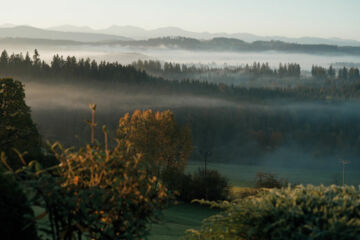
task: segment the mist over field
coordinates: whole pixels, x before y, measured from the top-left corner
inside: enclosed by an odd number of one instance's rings
[[[160,109],[167,108],[171,109],[189,107],[199,108],[204,107],[215,108],[222,107],[238,109],[250,109],[262,111],[272,110],[273,111],[287,111],[300,112],[299,117],[307,118],[311,113],[323,112],[327,114],[350,117],[360,117],[360,101],[356,101],[341,103],[305,102],[285,101],[279,100],[265,103],[243,102],[232,101],[214,97],[198,96],[187,94],[147,93],[143,91],[131,92],[125,87],[119,86],[107,86],[103,84],[96,83],[82,84],[71,84],[64,82],[55,83],[35,82],[24,80],[26,92],[26,101],[33,110],[45,110],[58,109],[88,110],[88,103],[95,103],[103,109],[117,111],[129,111],[140,108],[141,109],[151,108]],[[326,120],[326,115],[324,115],[320,120]]]
[[[28,82],[24,84],[28,90],[26,91],[27,101],[33,109],[44,110],[61,109],[84,110],[88,110],[88,103],[96,103],[99,107],[109,111],[118,112],[131,111],[135,109],[144,109],[153,108],[158,109],[186,107],[244,107],[243,105],[221,99],[206,97],[186,95],[170,95],[165,93],[159,94],[128,92],[127,88],[115,87],[103,90],[99,90],[96,85],[90,86],[77,86],[66,84],[45,84]]]
[[[204,140],[203,131],[210,131],[206,138],[215,139],[210,146],[214,154],[209,158],[210,163],[222,162],[229,164],[245,164],[251,166],[255,165],[258,170],[265,169],[291,179],[293,176],[289,173],[299,169],[313,169],[313,171],[321,171],[319,180],[313,180],[317,183],[331,184],[338,178],[339,168],[339,159],[343,157],[352,161],[351,171],[360,170],[360,163],[357,159],[358,153],[353,150],[327,153],[320,149],[317,151],[303,143],[311,139],[297,140],[291,140],[292,132],[285,136],[283,141],[262,153],[257,152],[259,148],[263,148],[258,140],[245,138],[253,128],[263,128],[254,126],[248,129],[237,126],[237,122],[252,115],[265,117],[264,121],[270,121],[264,131],[277,132],[277,124],[272,124],[273,118],[291,118],[283,121],[295,121],[294,125],[303,123],[319,129],[326,125],[333,129],[350,127],[360,119],[360,101],[337,103],[285,101],[279,100],[260,103],[256,103],[249,101],[234,101],[213,97],[199,96],[188,94],[170,94],[156,92],[152,93],[141,90],[137,91],[120,86],[115,87],[110,85],[96,83],[82,84],[71,84],[64,82],[52,83],[25,81],[26,100],[32,110],[32,115],[44,139],[61,142],[69,146],[73,145],[77,147],[87,142],[89,135],[89,129],[85,121],[90,118],[89,103],[97,103],[96,120],[99,126],[106,124],[113,133],[117,127],[118,120],[126,112],[132,112],[136,109],[153,109],[153,111],[170,109],[181,124],[190,124],[194,130],[193,133],[195,150],[191,158],[201,165],[201,157],[196,149]],[[324,145],[327,140],[319,138],[311,140],[316,144]],[[96,138],[102,141],[101,127],[98,127]],[[349,181],[354,182],[358,180],[355,173],[350,175]],[[300,181],[298,176],[294,181]],[[306,179],[305,183],[312,183]],[[331,127],[331,123],[336,125]],[[195,129],[199,128],[200,132]],[[234,114],[238,116],[234,118]]]

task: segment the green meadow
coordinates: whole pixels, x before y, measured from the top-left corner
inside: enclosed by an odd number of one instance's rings
[[[341,184],[342,182],[342,168],[340,165],[337,167],[323,169],[319,168],[303,168],[293,167],[295,168],[276,166],[250,165],[230,164],[212,163],[208,163],[208,168],[218,170],[223,175],[227,177],[232,186],[245,187],[253,187],[254,185],[257,172],[263,172],[275,174],[278,177],[288,179],[290,183],[303,184],[305,185],[310,184],[317,185],[324,184],[322,185]],[[351,164],[346,166],[345,171],[345,184],[350,185],[360,185],[360,171],[356,169],[352,169]],[[200,162],[189,162],[187,166],[187,171],[192,172],[204,165]]]
[[[218,210],[210,208],[195,204],[178,204],[180,205],[170,207],[163,212],[163,216],[160,222],[152,225],[151,234],[149,238],[151,240],[164,240],[177,239],[184,236],[186,229],[199,229],[203,219],[215,214],[219,212]]]

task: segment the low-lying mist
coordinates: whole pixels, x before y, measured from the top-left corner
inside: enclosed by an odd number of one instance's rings
[[[60,109],[83,110],[88,110],[88,103],[96,103],[99,109],[106,111],[117,112],[132,111],[135,109],[170,109],[182,107],[240,107],[242,104],[231,102],[226,100],[201,96],[183,95],[157,94],[153,94],[141,92],[129,92],[125,89],[118,87],[100,90],[93,86],[70,84],[47,84],[31,82],[25,82],[26,94],[26,100],[28,105],[32,107],[33,111],[38,111]]]
[[[24,82],[26,93],[26,101],[33,111],[52,110],[57,109],[88,110],[88,103],[96,103],[101,110],[116,112],[132,111],[136,109],[171,109],[188,107],[201,108],[232,108],[235,110],[248,109],[262,111],[287,111],[297,113],[300,118],[310,116],[312,112],[321,112],[321,115],[313,114],[311,120],[318,117],[325,121],[329,114],[341,117],[355,116],[360,118],[360,102],[355,101],[339,103],[323,102],[302,102],[279,100],[258,103],[243,101],[234,101],[213,97],[199,96],[187,94],[171,94],[155,92],[153,93],[142,90],[137,91],[133,89],[129,91],[126,87],[109,85],[98,83],[76,83],[72,84],[59,81],[55,83],[34,82],[25,80]]]
[[[65,56],[75,56],[79,58],[90,58],[99,61],[108,61],[112,62],[117,61],[122,64],[129,64],[140,59],[145,60],[152,59],[167,62],[175,62],[183,64],[203,64],[213,66],[240,65],[250,64],[254,62],[268,62],[272,68],[278,67],[280,63],[296,63],[300,64],[303,70],[310,71],[313,64],[320,66],[327,67],[337,62],[346,62],[348,63],[360,61],[360,56],[354,56],[333,54],[321,55],[298,53],[284,53],[275,51],[255,52],[227,52],[205,51],[192,51],[176,49],[169,49],[165,47],[127,47],[115,45],[108,46],[106,44],[97,46],[90,45],[68,46],[43,46],[39,45],[35,46],[9,45],[0,45],[0,49],[7,49],[9,53],[30,52],[31,54],[36,47],[39,51],[42,59],[50,63],[53,55],[57,54]]]
[[[99,126],[106,124],[112,132],[111,137],[115,131],[119,119],[125,112],[132,112],[136,109],[172,110],[179,124],[192,127],[194,150],[191,161],[204,161],[200,150],[207,149],[212,152],[208,160],[214,162],[253,165],[267,169],[271,167],[278,167],[290,169],[328,169],[333,171],[338,169],[338,159],[345,158],[352,161],[352,169],[360,169],[360,162],[357,160],[360,154],[358,150],[360,131],[360,103],[355,101],[341,103],[293,102],[277,101],[261,103],[240,101],[236,102],[223,99],[201,96],[159,93],[131,90],[121,87],[91,84],[47,83],[25,81],[26,98],[27,104],[31,107],[33,118],[39,128],[44,140],[59,141],[69,146],[79,147],[88,142],[90,132],[85,120],[90,119],[89,103],[97,103],[96,120]],[[102,140],[101,127],[97,127],[97,139]]]

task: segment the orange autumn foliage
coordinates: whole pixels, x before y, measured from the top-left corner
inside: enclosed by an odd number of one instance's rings
[[[165,168],[174,167],[182,170],[185,168],[186,162],[192,150],[191,130],[187,127],[181,128],[176,124],[173,113],[169,110],[161,112],[154,112],[150,110],[141,111],[137,109],[131,116],[128,112],[120,119],[117,133],[118,139],[122,139],[129,145],[130,149],[143,155],[143,160],[149,163],[156,174]]]
[[[88,145],[78,151],[72,151],[69,149],[63,149],[60,144],[54,144],[52,147],[57,158],[60,162],[59,168],[57,169],[59,176],[62,180],[61,188],[72,196],[67,204],[64,198],[60,204],[71,211],[71,219],[73,219],[75,225],[80,224],[86,231],[89,237],[96,239],[136,239],[147,234],[147,225],[158,211],[164,207],[170,197],[167,189],[149,170],[148,165],[142,160],[143,154],[132,151],[127,141],[118,139],[117,145],[108,152],[101,146],[97,145]],[[87,216],[85,221],[81,216]]]

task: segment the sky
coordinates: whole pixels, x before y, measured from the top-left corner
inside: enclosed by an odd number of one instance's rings
[[[56,0],[0,0],[1,4],[0,24],[9,23],[19,25],[30,25],[43,28],[66,24],[81,26],[89,26],[95,28],[104,28],[114,25],[131,25],[149,29],[171,26],[179,27],[191,31],[204,32],[251,33],[266,36],[277,36],[300,37],[304,36],[323,37],[333,37],[360,40],[360,0],[176,0]]]

